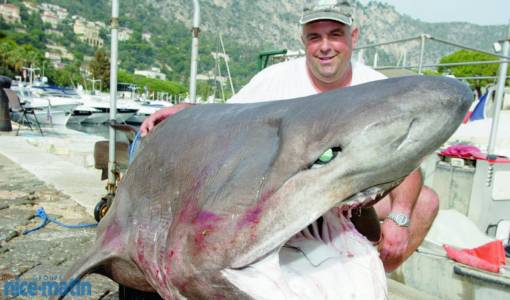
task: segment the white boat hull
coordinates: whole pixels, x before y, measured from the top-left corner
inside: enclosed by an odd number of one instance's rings
[[[37,120],[38,120],[40,124],[47,125],[65,125],[69,119],[71,115],[71,113],[70,112],[62,111],[52,111],[49,115],[47,112],[43,111],[36,111]],[[34,123],[35,119],[32,114],[27,114],[27,116],[32,123]]]
[[[96,112],[82,120],[81,123],[86,124],[101,124],[105,123],[109,121],[110,116],[108,112]],[[127,113],[117,113],[116,116],[116,121],[122,123],[126,122],[126,120],[132,117],[135,113],[134,112],[131,112]]]
[[[38,123],[44,126],[61,125],[65,125],[71,116],[71,113],[66,111],[56,111],[52,110],[50,113],[46,108],[43,108],[34,110],[35,114],[29,113],[25,114],[27,118],[30,123],[35,124],[37,119]],[[18,122],[22,122],[20,113],[16,113],[12,115],[12,119]],[[25,121],[27,120],[22,120]]]

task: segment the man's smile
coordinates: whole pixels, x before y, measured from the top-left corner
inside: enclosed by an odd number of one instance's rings
[[[328,64],[332,62],[332,60],[337,56],[335,55],[331,56],[319,57],[316,58],[320,61],[321,64]]]

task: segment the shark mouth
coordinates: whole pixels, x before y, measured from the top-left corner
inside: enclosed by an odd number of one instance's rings
[[[405,179],[403,178],[397,180],[386,183],[384,183],[371,187],[352,195],[346,199],[341,202],[341,207],[347,209],[351,209],[370,206],[378,202],[387,195],[397,186]]]
[[[334,207],[314,222],[289,239],[283,246],[260,260],[242,269],[227,269],[222,271],[223,275],[231,282],[251,297],[257,299],[387,299],[387,289],[384,269],[375,246],[364,236],[359,233],[350,220],[351,214],[356,213],[356,209],[371,205],[382,199],[396,186],[401,183],[403,179],[392,182],[385,183],[366,189],[355,194],[340,202],[339,206]]]

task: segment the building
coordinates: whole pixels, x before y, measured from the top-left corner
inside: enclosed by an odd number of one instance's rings
[[[45,34],[50,35],[54,35],[58,37],[64,37],[63,32],[57,30],[51,29],[47,29],[43,32],[45,32]]]
[[[132,34],[133,34],[133,30],[124,27],[120,27],[118,33],[118,40],[121,41],[126,41],[130,39]]]
[[[134,74],[137,75],[141,75],[150,78],[155,79],[166,80],[166,75],[160,72],[162,71],[158,68],[157,68],[154,67],[149,70],[139,70],[135,69]]]
[[[48,50],[53,52],[57,52],[60,54],[61,58],[68,60],[74,60],[74,55],[67,50],[68,49],[63,46],[59,45],[47,45]]]
[[[67,9],[61,7],[57,5],[46,3],[42,3],[39,5],[39,9],[43,12],[42,14],[47,13],[45,12],[51,13],[58,19],[58,23],[66,19],[69,15]]]
[[[5,4],[0,4],[0,17],[7,23],[13,24],[15,23],[19,23],[21,22],[20,11],[19,7],[13,4],[7,3],[3,3]]]
[[[78,39],[79,39],[83,42],[84,42],[93,47],[98,48],[102,48],[104,44],[104,40],[96,34],[90,33],[85,33],[87,34],[79,35],[78,34]]]
[[[88,44],[93,47],[100,48],[104,45],[104,40],[99,36],[101,28],[94,23],[86,20],[82,18],[76,17],[73,27],[73,30],[80,40]]]
[[[31,14],[34,12],[38,12],[37,4],[33,2],[26,1],[22,1],[23,4],[27,9],[30,15]]]
[[[142,34],[142,39],[147,42],[150,42],[152,36],[151,33],[145,32],[143,33]]]
[[[216,81],[223,85],[225,85],[227,81],[227,78],[223,76],[221,76],[215,75],[213,71],[208,71],[210,72],[199,74],[198,73],[196,79],[200,81]]]
[[[64,66],[63,59],[70,61],[74,60],[74,55],[68,51],[65,47],[58,45],[47,45],[47,50],[45,53],[45,58],[49,59],[56,68],[60,68]]]
[[[53,29],[56,29],[57,27],[60,22],[59,18],[56,15],[56,14],[50,11],[44,11],[41,15],[41,20],[45,23],[46,23],[50,24]]]
[[[221,52],[211,52],[211,54],[215,60],[219,58],[223,59],[224,61],[229,62],[230,58],[228,54],[225,54]]]
[[[94,27],[93,23],[89,22],[82,18],[78,17],[74,18],[73,31],[76,35],[84,35],[88,32],[92,31],[96,31],[95,26]]]
[[[98,30],[103,29],[107,28],[106,27],[106,24],[102,22],[98,21],[96,21],[92,23],[96,26],[97,29],[98,27]]]

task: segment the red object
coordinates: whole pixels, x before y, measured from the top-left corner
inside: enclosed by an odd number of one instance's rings
[[[439,155],[447,157],[463,158],[467,159],[478,160],[487,160],[490,164],[497,163],[510,163],[510,159],[506,157],[502,156],[497,156],[495,160],[487,158],[487,154],[481,152],[480,149],[474,146],[457,144],[459,145],[453,145],[440,152]]]
[[[460,145],[453,145],[442,151],[439,154],[443,156],[462,158],[475,159],[480,156],[483,155],[480,150],[480,149],[474,146],[467,145],[463,145],[459,144]]]
[[[499,269],[501,265],[506,265],[506,260],[505,251],[501,240],[495,240],[479,247],[472,249],[457,249],[451,246],[445,244],[443,246],[446,251],[449,258],[460,263],[464,264],[483,270],[496,273],[499,273]]]
[[[467,124],[469,121],[471,117],[472,113],[472,111],[468,111],[466,115],[463,120],[463,124]]]

